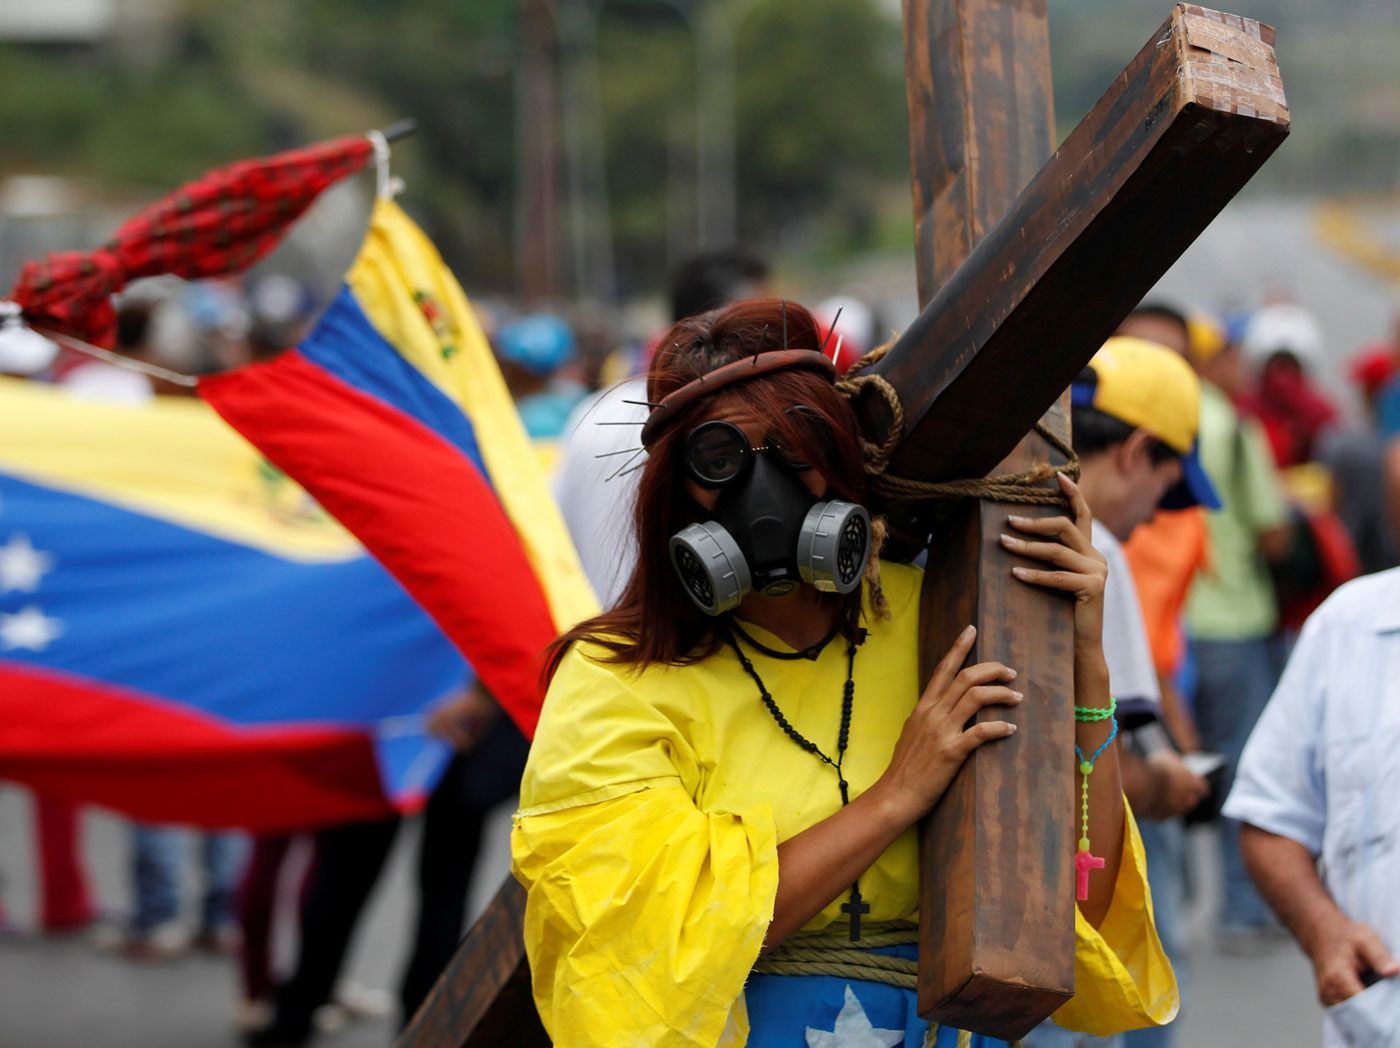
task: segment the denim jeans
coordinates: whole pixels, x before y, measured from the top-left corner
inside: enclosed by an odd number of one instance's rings
[[[203,893],[201,899],[201,929],[211,931],[233,927],[236,923],[236,897],[247,855],[247,841],[243,834],[233,831],[205,832],[200,835],[201,868],[203,875]]]
[[[1228,794],[1243,747],[1277,683],[1282,667],[1282,649],[1280,640],[1272,637],[1234,641],[1191,640],[1191,654],[1199,675],[1194,705],[1197,724],[1204,748],[1223,754],[1228,760],[1223,790]],[[1272,925],[1273,917],[1246,874],[1239,849],[1239,822],[1221,817],[1219,824],[1224,880],[1224,897],[1220,923],[1225,931],[1255,929]]]
[[[143,934],[179,916],[181,871],[186,830],[144,823],[133,823],[131,834],[133,883],[135,907],[130,927],[135,934]],[[203,893],[201,901],[201,930],[212,930],[232,925],[235,919],[234,901],[244,855],[245,842],[240,834],[233,832],[200,833],[201,872],[203,877]]]

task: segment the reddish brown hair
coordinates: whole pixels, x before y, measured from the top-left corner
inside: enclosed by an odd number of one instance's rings
[[[746,409],[772,422],[772,429],[779,442],[815,467],[828,482],[831,497],[864,504],[866,492],[858,424],[849,403],[828,378],[806,369],[789,369],[765,374],[727,387],[683,410],[654,440],[640,478],[634,520],[638,557],[631,577],[616,606],[564,633],[548,648],[545,679],[551,679],[569,645],[584,639],[609,651],[606,660],[641,667],[656,663],[682,664],[708,657],[723,643],[723,634],[714,629],[716,620],[700,611],[685,593],[667,552],[670,538],[684,527],[708,516],[686,491],[681,453],[685,436],[718,406]],[[819,329],[808,311],[795,303],[772,299],[745,300],[677,323],[661,341],[648,377],[648,400],[654,403],[705,373],[754,353],[782,349],[820,349]],[[829,422],[836,439],[830,454],[815,446],[813,435],[786,411],[799,403],[816,410]],[[843,627],[854,631],[860,616],[861,588],[848,595],[823,594],[822,598],[843,607]]]

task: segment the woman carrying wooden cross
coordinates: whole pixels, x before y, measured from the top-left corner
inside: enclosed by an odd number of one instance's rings
[[[647,452],[635,511],[638,564],[617,606],[563,635],[552,650],[550,687],[526,772],[513,839],[515,873],[529,889],[525,931],[537,1005],[556,1046],[788,1046],[1001,1044],[927,1024],[917,1016],[913,986],[918,867],[915,824],[935,804],[968,754],[1015,731],[1007,721],[968,722],[982,708],[1020,703],[1015,668],[989,662],[961,668],[975,639],[969,626],[919,693],[918,679],[919,569],[874,559],[859,430],[807,310],[775,300],[750,300],[679,322],[662,341],[648,379],[648,416],[638,443]],[[1074,518],[1012,519],[1007,548],[1046,563],[1044,570],[1016,569],[1019,579],[1075,595],[1078,724],[1076,753],[1065,754],[1065,773],[1085,782],[1077,887],[1076,996],[1055,1015],[1065,1026],[1101,1034],[1168,1021],[1176,1012],[1176,984],[1155,933],[1137,830],[1122,800],[1107,679],[1101,649],[1104,562],[1089,543],[1090,512],[1072,481],[1061,478]]]

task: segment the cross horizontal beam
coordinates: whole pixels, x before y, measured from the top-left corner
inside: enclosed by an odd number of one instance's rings
[[[1008,213],[974,250],[874,369],[901,392],[906,434],[889,467],[897,475],[930,481],[982,476],[1011,451],[1054,399],[1045,392],[1066,388],[1123,318],[1277,148],[1289,131],[1289,118],[1273,50],[1273,28],[1192,5],[1180,5],[1024,190]],[[875,431],[889,428],[888,409],[870,397],[862,403],[863,421]]]

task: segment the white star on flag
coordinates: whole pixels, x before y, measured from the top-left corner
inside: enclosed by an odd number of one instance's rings
[[[61,619],[47,617],[37,605],[31,604],[21,609],[18,613],[0,614],[0,650],[28,649],[37,652],[41,652],[65,632]]]
[[[14,533],[0,550],[0,594],[13,590],[32,593],[37,590],[42,576],[53,569],[54,559],[51,555],[37,551],[33,546],[28,536],[22,533]]]
[[[845,989],[844,1005],[836,1018],[834,1031],[819,1031],[808,1027],[805,1032],[807,1048],[892,1048],[903,1043],[905,1036],[903,1031],[874,1028],[852,988],[848,984]]]

